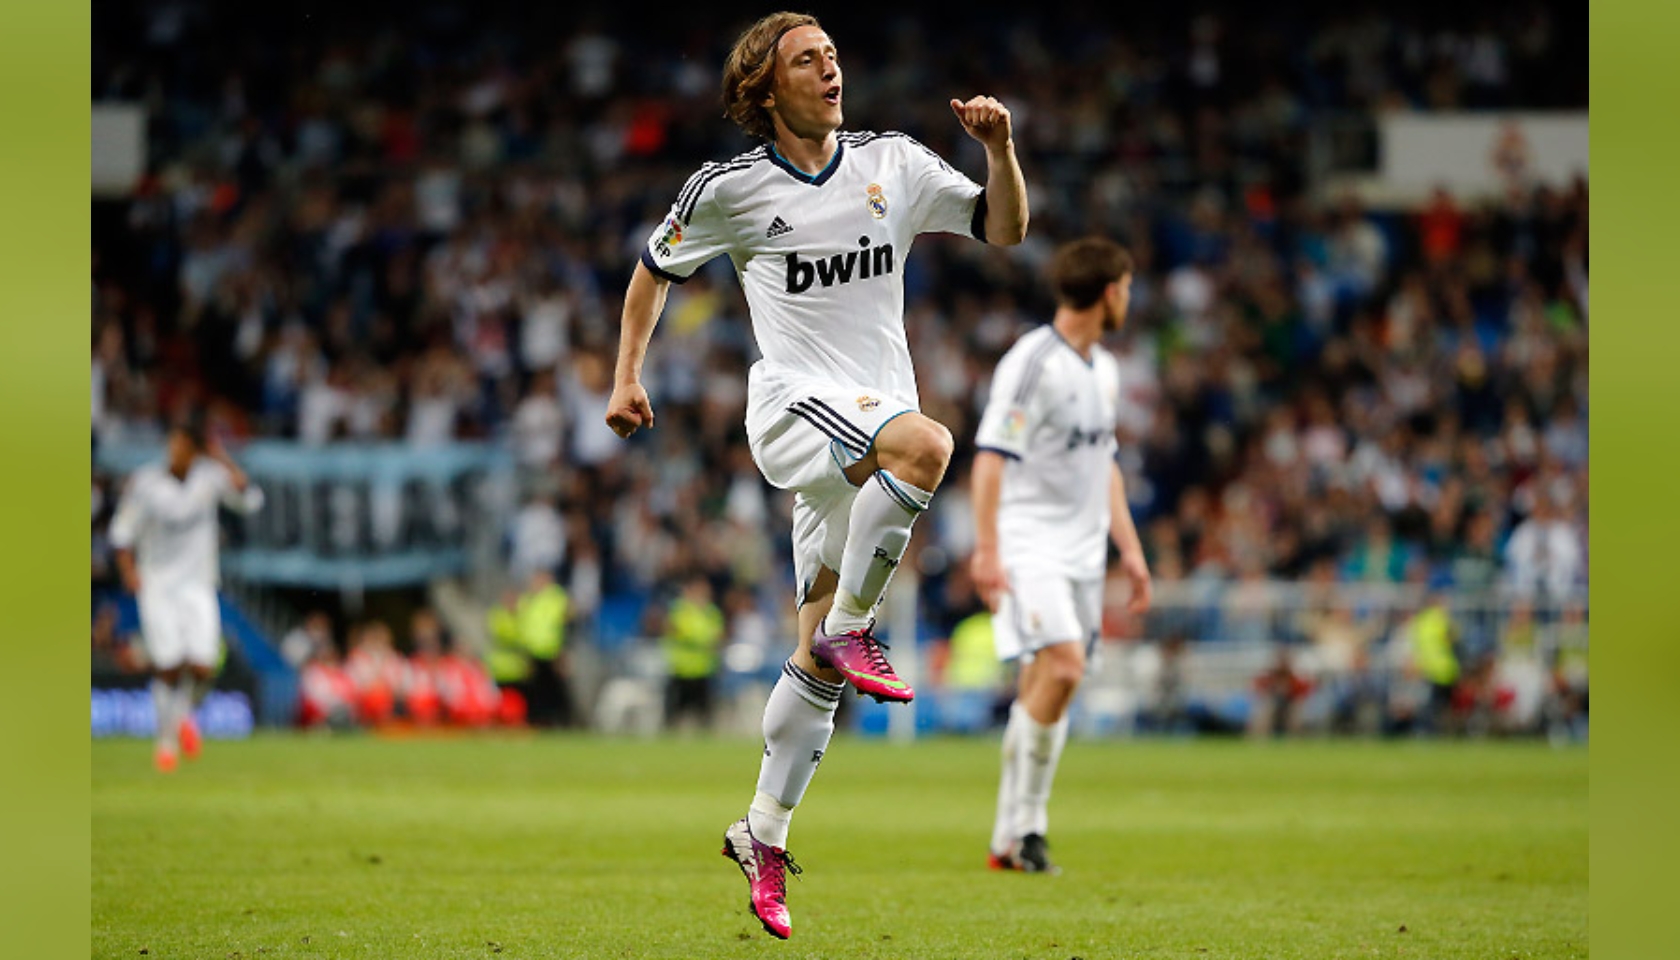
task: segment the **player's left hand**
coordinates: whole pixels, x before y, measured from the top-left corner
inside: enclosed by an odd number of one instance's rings
[[[1127,605],[1128,612],[1135,615],[1141,615],[1149,610],[1152,600],[1152,581],[1145,559],[1141,554],[1123,554],[1120,563],[1121,570],[1131,584],[1131,595]]]
[[[995,98],[987,96],[977,96],[965,101],[951,99],[950,105],[967,133],[990,149],[1006,147],[1012,136],[1011,116],[1007,107]]]

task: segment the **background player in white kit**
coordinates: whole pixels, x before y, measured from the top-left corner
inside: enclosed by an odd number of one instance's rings
[[[914,691],[896,675],[871,632],[873,611],[907,546],[914,518],[927,508],[953,452],[949,430],[921,414],[903,326],[903,263],[917,234],[948,231],[1007,246],[1022,240],[1028,217],[1024,180],[1014,155],[1009,111],[989,96],[949,102],[964,130],[987,148],[988,176],[984,189],[903,134],[841,133],[842,75],[835,46],[814,17],[780,12],[759,20],[739,37],[724,67],[724,104],[731,119],[764,144],[725,163],[708,163],[686,183],[664,223],[649,238],[626,294],[618,362],[606,421],[623,437],[655,422],[640,376],[645,352],[670,282],[681,282],[718,254],[730,255],[747,300],[761,359],[750,368],[746,430],[753,457],[770,483],[796,492],[793,534],[801,637],[764,709],[765,756],[749,815],[727,829],[724,850],[748,876],[751,908],[768,932],[784,939],[792,927],[785,903],[786,839],[791,819],[827,746],[844,681],[881,701],[909,701]]]
[[[993,868],[1051,872],[1045,839],[1050,785],[1067,735],[1067,710],[1086,667],[1087,649],[1098,639],[1108,539],[1119,549],[1121,570],[1131,583],[1130,611],[1145,613],[1152,597],[1150,575],[1127,504],[1122,476],[1115,458],[1119,377],[1115,360],[1098,342],[1104,333],[1121,328],[1129,303],[1132,266],[1128,253],[1110,240],[1091,237],[1059,248],[1050,264],[1050,280],[1058,306],[1052,322],[1021,337],[999,362],[977,433],[971,491],[977,538],[970,569],[983,600],[994,610],[995,640],[1000,659],[1020,661],[1018,694],[1004,733],[1002,771],[990,861]]]
[[[129,480],[111,524],[111,537],[124,586],[137,596],[144,645],[153,670],[152,688],[156,717],[155,765],[165,773],[176,768],[179,752],[196,758],[201,742],[191,712],[211,688],[220,651],[221,625],[216,589],[219,579],[217,505],[246,514],[261,508],[263,495],[215,439],[206,441],[202,426],[196,422],[172,428],[168,435],[165,461],[141,467]]]

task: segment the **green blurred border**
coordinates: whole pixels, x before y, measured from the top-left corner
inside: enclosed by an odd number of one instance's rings
[[[14,761],[1,791],[0,925],[10,957],[86,957],[89,949],[89,833],[85,601],[87,437],[89,9],[75,3],[11,0],[0,14],[0,115],[8,119],[0,172],[8,203],[0,232],[0,434],[7,439],[8,550],[0,551],[0,596],[7,598],[6,693],[0,703]],[[1676,38],[1680,38],[1680,6],[1657,0],[1601,0],[1590,7],[1592,145],[1595,195],[1593,462],[1600,484],[1591,499],[1597,721],[1592,748],[1591,947],[1600,960],[1660,957],[1673,949],[1657,924],[1672,915],[1680,868],[1680,833],[1672,823],[1680,770],[1672,761],[1680,654],[1680,594],[1670,573],[1680,529],[1668,493],[1680,476],[1680,391],[1674,389],[1680,349],[1670,278],[1679,272],[1672,234],[1680,220],[1674,111],[1680,99]]]
[[[1602,960],[1675,956],[1671,923],[1680,903],[1680,832],[1674,826],[1680,768],[1675,764],[1676,690],[1680,683],[1680,591],[1675,574],[1677,534],[1673,492],[1680,477],[1680,393],[1677,389],[1680,339],[1675,296],[1680,209],[1675,174],[1680,147],[1674,124],[1680,96],[1680,5],[1660,0],[1614,0],[1590,5],[1591,138],[1594,233],[1591,396],[1592,462],[1598,482],[1590,503],[1594,657],[1593,690],[1599,704],[1591,748],[1590,926],[1593,955]]]
[[[90,13],[86,3],[13,0],[0,7],[0,143],[0,180],[6,197],[0,235],[0,435],[5,438],[4,499],[9,514],[0,564],[0,596],[5,597],[3,691],[0,701],[7,759],[0,798],[0,953],[13,958],[88,957],[90,941],[89,727],[87,665],[87,605],[89,434],[89,223]]]

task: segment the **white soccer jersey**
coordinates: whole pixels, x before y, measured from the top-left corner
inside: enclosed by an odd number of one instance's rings
[[[1094,344],[1088,362],[1049,324],[1023,335],[1000,360],[992,379],[989,398],[977,432],[976,445],[1007,457],[1001,484],[998,524],[999,552],[1008,568],[1027,567],[1077,578],[1101,577],[1106,566],[1110,513],[1109,492],[1116,448],[1115,432],[1120,386],[1117,363],[1107,351]]]
[[[195,461],[184,480],[177,480],[162,463],[142,467],[131,476],[110,526],[110,540],[115,547],[134,549],[142,590],[181,586],[214,586],[219,582],[217,503],[244,514],[259,510],[264,498],[259,488],[250,483],[242,496],[234,488],[228,471],[217,462],[200,458]]]
[[[984,190],[923,146],[902,133],[839,133],[837,149],[827,168],[814,176],[799,171],[768,143],[723,163],[707,163],[687,181],[666,219],[648,239],[641,260],[654,274],[679,283],[716,255],[729,254],[747,300],[764,371],[873,386],[914,406],[918,399],[903,323],[903,270],[913,239],[924,232],[947,232],[984,239]]]

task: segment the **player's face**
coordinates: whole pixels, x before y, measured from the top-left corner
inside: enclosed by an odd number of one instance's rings
[[[1132,273],[1126,273],[1114,284],[1110,287],[1105,299],[1104,331],[1117,331],[1123,326],[1129,306],[1131,293]]]
[[[197,448],[188,434],[181,430],[174,430],[168,434],[167,455],[169,470],[178,475],[184,475],[191,466],[197,455]]]
[[[784,35],[778,43],[776,75],[767,104],[792,133],[803,138],[819,138],[838,128],[842,122],[841,88],[842,76],[835,46],[826,33],[817,27],[808,25],[793,29]]]

